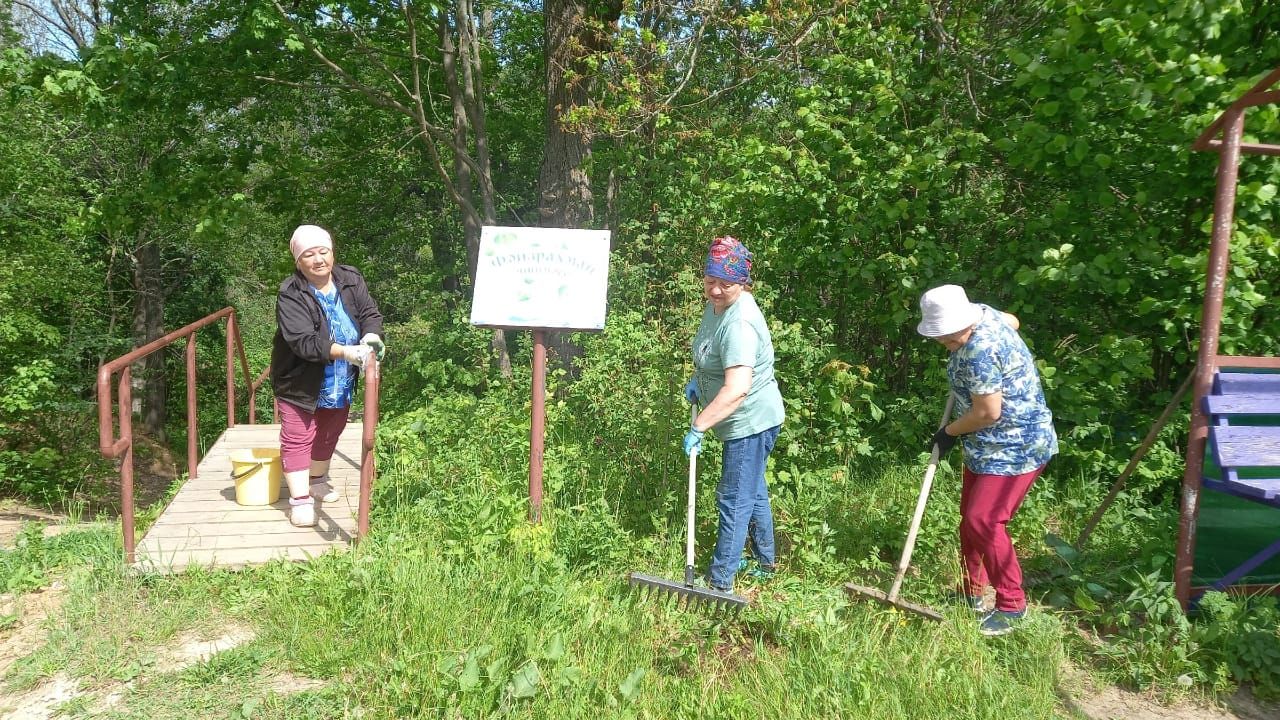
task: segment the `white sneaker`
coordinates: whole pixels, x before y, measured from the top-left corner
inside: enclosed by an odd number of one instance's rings
[[[324,474],[326,475],[310,478],[310,496],[316,499],[323,503],[334,503],[340,498],[340,494],[331,483],[328,474]]]
[[[297,527],[309,527],[317,525],[313,499],[309,498],[304,501],[300,501],[290,500],[290,520],[291,524]]]

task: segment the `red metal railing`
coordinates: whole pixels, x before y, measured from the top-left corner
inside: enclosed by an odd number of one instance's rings
[[[196,478],[198,462],[197,441],[196,349],[195,333],[226,318],[226,390],[227,428],[235,425],[235,361],[237,357],[249,392],[248,423],[256,424],[256,394],[268,376],[269,368],[252,380],[234,308],[227,307],[102,365],[98,372],[97,385],[100,451],[107,458],[120,459],[122,528],[126,561],[132,563],[135,559],[134,494],[131,364],[182,339],[186,339],[185,361],[187,388],[187,457],[189,478]],[[367,534],[370,495],[375,475],[374,458],[380,373],[377,362],[365,366],[365,400],[357,539]],[[111,378],[118,373],[116,407],[118,411],[119,438],[112,435],[117,423],[112,404]],[[278,415],[278,400],[273,403]]]

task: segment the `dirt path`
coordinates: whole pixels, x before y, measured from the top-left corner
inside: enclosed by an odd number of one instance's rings
[[[51,720],[59,716],[59,706],[72,701],[81,701],[95,715],[108,712],[127,700],[129,693],[136,685],[150,681],[158,674],[169,674],[209,660],[216,654],[253,641],[257,637],[251,628],[236,624],[219,628],[217,635],[193,630],[178,634],[167,646],[155,648],[150,652],[157,660],[149,666],[156,671],[126,682],[100,683],[91,688],[82,687],[80,682],[61,671],[26,690],[13,692],[0,688],[0,720]],[[16,662],[39,648],[46,640],[45,620],[61,610],[65,592],[61,583],[56,583],[48,589],[19,597],[0,595],[0,614],[16,618],[8,628],[0,631],[0,677],[4,676]],[[323,687],[322,681],[282,672],[263,679],[261,690],[282,696]]]
[[[1097,688],[1085,673],[1078,668],[1067,666],[1063,673],[1069,684],[1078,687],[1071,698],[1063,700],[1069,709],[1090,720],[1275,720],[1280,717],[1280,705],[1262,702],[1256,699],[1246,690],[1241,690],[1225,700],[1224,707],[1191,699],[1171,705],[1162,704],[1151,694],[1134,692],[1111,686]]]
[[[67,517],[40,509],[28,506],[14,500],[0,500],[0,548],[12,547],[15,539],[25,524],[29,522],[34,522],[46,525],[55,525],[65,521]]]
[[[57,582],[40,592],[27,594],[17,597],[11,594],[0,595],[0,616],[13,618],[12,625],[0,631],[0,677],[4,676],[17,660],[28,655],[43,643],[45,632],[43,624],[47,617],[61,609],[64,597],[62,582]]]

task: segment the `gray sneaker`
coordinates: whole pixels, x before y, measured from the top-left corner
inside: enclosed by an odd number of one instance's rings
[[[340,494],[332,484],[328,474],[310,478],[310,495],[317,500],[323,503],[334,503],[340,498]]]
[[[980,623],[979,629],[982,635],[989,637],[1001,636],[1013,632],[1026,616],[1026,609],[1018,611],[1007,611],[995,610],[985,617]]]

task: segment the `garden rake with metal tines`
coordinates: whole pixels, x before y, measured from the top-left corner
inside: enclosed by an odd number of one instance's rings
[[[894,580],[888,593],[875,588],[849,583],[845,585],[845,590],[852,598],[863,599],[868,598],[892,607],[909,611],[932,620],[939,621],[943,620],[943,615],[935,609],[907,601],[898,596],[911,559],[932,483],[941,455],[939,447],[934,444],[923,482],[918,497],[917,503]],[[939,426],[941,428],[947,426],[955,401],[955,395],[949,393]]]
[[[674,596],[677,608],[683,601],[685,609],[705,605],[711,609],[738,611],[748,603],[746,599],[733,593],[695,585],[694,552],[694,535],[696,484],[696,464],[697,450],[689,452],[686,554],[686,562],[683,583],[676,581],[635,572],[629,574],[629,583],[641,591],[642,597],[663,600]],[[691,425],[697,414],[696,406],[691,406]]]

